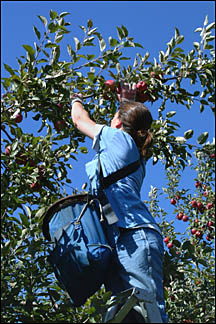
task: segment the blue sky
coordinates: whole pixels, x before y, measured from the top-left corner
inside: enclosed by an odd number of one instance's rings
[[[37,16],[38,14],[48,18],[50,9],[54,10],[58,13],[65,12],[70,12],[71,16],[66,16],[66,20],[71,22],[71,26],[67,27],[72,32],[64,37],[65,59],[68,60],[66,48],[67,44],[73,45],[73,37],[81,37],[82,33],[78,25],[86,25],[88,19],[92,19],[94,24],[102,34],[105,40],[110,36],[117,37],[116,27],[123,25],[128,29],[130,36],[134,37],[135,41],[140,43],[144,46],[144,50],[136,48],[136,52],[143,54],[148,51],[151,54],[150,59],[157,58],[160,50],[165,50],[167,42],[174,36],[175,27],[179,28],[180,34],[184,35],[185,39],[180,46],[187,51],[191,50],[194,41],[199,41],[199,33],[193,33],[196,28],[202,26],[206,15],[209,17],[209,23],[215,20],[214,11],[214,1],[1,1],[1,63],[2,77],[8,76],[8,72],[4,71],[3,62],[14,68],[18,68],[16,57],[26,54],[22,44],[28,44],[34,47],[35,36],[33,30],[33,25],[42,30],[43,26]],[[196,144],[196,139],[203,131],[209,131],[209,141],[214,137],[214,121],[212,117],[212,113],[206,109],[201,116],[199,113],[199,105],[195,104],[189,112],[184,107],[173,104],[168,107],[168,110],[176,110],[177,112],[173,120],[179,122],[182,127],[177,135],[182,136],[187,129],[194,129],[195,133],[191,141],[192,144]],[[87,181],[87,177],[85,173],[85,163],[91,159],[94,153],[91,149],[91,141],[87,139],[86,146],[90,149],[87,155],[81,154],[77,157],[79,162],[73,161],[71,162],[74,168],[71,172],[72,185],[80,190],[83,183]],[[163,176],[163,170],[160,165],[152,166],[151,161],[147,167],[147,174],[142,191],[142,199],[148,199],[148,193],[151,185],[161,188],[166,182]],[[28,119],[22,122],[23,129],[31,132],[34,127],[33,121]],[[152,112],[153,117],[157,116],[157,101],[152,105],[148,105]],[[182,180],[186,187],[193,185],[186,173]],[[173,210],[167,202],[162,201],[160,204],[168,210]]]

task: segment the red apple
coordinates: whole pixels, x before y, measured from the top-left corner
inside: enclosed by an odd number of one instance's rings
[[[201,182],[197,181],[195,183],[196,188],[201,187],[202,186]]]
[[[15,121],[16,123],[20,123],[23,119],[22,115],[19,113],[15,116]]]
[[[215,158],[215,153],[212,153],[211,156],[211,158]]]
[[[165,237],[167,238],[164,238],[164,242],[167,244],[169,241],[169,237]]]
[[[200,202],[197,203],[197,208],[200,210],[202,210],[204,207],[202,203]]]
[[[176,201],[173,197],[170,201],[171,204],[174,205],[176,204]]]
[[[209,209],[213,208],[213,203],[208,203],[206,206],[207,209]]]
[[[63,104],[60,103],[56,105],[58,106],[58,107],[62,109],[63,108]]]
[[[167,246],[169,249],[173,247],[173,243],[171,242],[167,244]]]
[[[197,204],[196,200],[192,200],[194,201],[191,201],[191,204],[192,208],[197,208]]]
[[[64,120],[57,120],[59,121],[55,122],[54,127],[57,132],[64,129],[66,125],[66,124]]]
[[[6,147],[5,149],[5,153],[8,157],[10,154],[11,150],[11,146],[10,145]]]
[[[196,233],[197,229],[196,228],[192,228],[191,231],[192,234],[194,235]]]
[[[208,221],[207,226],[209,227],[213,226],[213,222],[212,221]]]
[[[210,234],[207,234],[206,238],[208,241],[212,241],[210,240],[214,238],[213,234],[209,233]]]
[[[163,74],[165,74],[163,72],[159,73],[155,73],[153,70],[150,74],[152,78],[161,79],[163,78]]]
[[[147,88],[147,83],[145,81],[141,81],[139,82],[138,82],[136,86],[137,92],[142,92],[146,90]]]
[[[105,88],[110,89],[112,91],[114,91],[116,87],[116,82],[113,80],[107,80],[105,83]]]
[[[182,218],[183,221],[186,222],[188,221],[189,217],[186,215],[185,214]]]
[[[183,213],[181,212],[179,212],[176,217],[177,219],[181,220],[183,216]]]
[[[195,232],[195,236],[201,238],[203,234],[202,233],[200,230],[198,230]]]
[[[41,187],[42,187],[40,183],[36,182],[34,184],[33,182],[30,186],[30,188],[34,191],[40,191]]]

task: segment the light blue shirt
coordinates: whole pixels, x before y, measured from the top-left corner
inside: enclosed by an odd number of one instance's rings
[[[133,162],[137,161],[140,157],[138,149],[132,137],[127,133],[118,129],[109,127],[104,125],[101,129],[99,133],[94,139],[92,148],[97,152],[93,160],[86,164],[86,172],[91,183],[92,193],[97,196],[99,191],[98,153],[100,155],[100,159],[104,178],[105,177]],[[128,176],[119,180],[104,190],[105,194],[115,213],[118,218],[117,226],[125,228],[132,228],[141,226],[154,228],[160,232],[160,230],[153,217],[142,200],[141,201],[140,193],[145,174],[145,166],[146,162],[144,158],[142,164],[139,169]]]

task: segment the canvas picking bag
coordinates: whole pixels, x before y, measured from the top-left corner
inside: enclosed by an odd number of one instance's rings
[[[114,213],[111,206],[105,196],[101,192],[101,198],[86,194],[73,195],[60,199],[49,207],[43,220],[42,230],[44,235],[47,240],[54,242],[55,246],[48,257],[48,261],[53,267],[56,277],[69,295],[73,306],[79,306],[85,303],[86,299],[95,293],[101,286],[104,282],[107,269],[112,257],[112,248],[108,242],[103,229],[103,216],[105,216],[108,224],[112,224],[117,218],[112,216]],[[109,187],[110,185],[134,172],[142,165],[140,160],[134,162],[121,169],[120,169],[104,178],[99,156],[98,155],[98,165],[100,177],[100,185],[102,189]]]
[[[79,306],[85,303],[86,299],[95,293],[103,284],[106,273],[112,254],[112,249],[106,239],[101,222],[103,215],[102,207],[99,200],[88,194],[80,194],[66,197],[59,200],[49,207],[44,218],[42,227],[45,238],[50,241],[54,242],[54,248],[48,257],[49,262],[53,268],[56,277],[65,290],[67,291],[74,306]]]

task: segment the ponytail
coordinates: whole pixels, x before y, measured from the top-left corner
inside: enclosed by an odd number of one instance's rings
[[[139,151],[141,157],[147,157],[149,148],[153,145],[153,137],[150,131],[151,124],[153,120],[152,116],[149,110],[143,104],[138,102],[128,101],[129,102],[124,102],[120,105],[118,118],[122,121],[123,130],[130,134],[134,140],[136,144]]]
[[[146,157],[148,154],[149,149],[153,144],[153,138],[152,133],[148,130],[138,130],[135,138],[134,139],[138,148],[139,151],[142,157]]]

